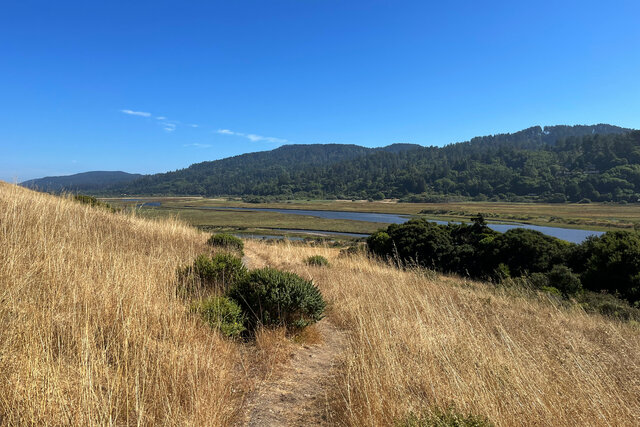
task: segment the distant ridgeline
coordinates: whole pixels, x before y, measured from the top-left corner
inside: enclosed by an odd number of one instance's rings
[[[145,176],[134,181],[97,189],[115,194],[243,196],[249,199],[274,198],[325,198],[368,199],[399,198],[405,201],[437,201],[449,199],[500,200],[520,201],[531,200],[554,202],[602,201],[635,202],[640,198],[640,131],[602,124],[590,126],[564,126],[534,127],[512,134],[502,134],[475,138],[470,141],[439,147],[426,147],[410,144],[398,144],[374,149],[350,145],[287,145],[271,151],[251,153],[215,161],[199,163],[178,171]]]
[[[22,182],[20,185],[29,188],[43,191],[56,193],[65,191],[72,192],[88,192],[97,191],[115,185],[121,185],[137,179],[144,175],[134,174],[118,171],[94,171],[65,176],[56,176],[30,180]]]

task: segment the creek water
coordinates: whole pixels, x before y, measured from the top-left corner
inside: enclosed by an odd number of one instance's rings
[[[219,210],[256,211],[276,212],[279,213],[310,216],[319,218],[349,220],[353,220],[379,223],[384,224],[401,224],[410,220],[412,216],[406,215],[365,212],[355,212],[293,209],[263,208],[209,207],[199,207],[199,208]],[[593,235],[598,236],[604,232],[588,230],[557,227],[540,226],[527,224],[512,223],[510,224],[488,224],[491,229],[500,232],[504,232],[510,229],[517,228],[525,228],[539,231],[547,235],[574,243],[580,243],[588,237]],[[367,236],[355,233],[344,233],[324,232],[328,234],[338,234],[351,235],[355,237]],[[439,224],[447,224],[447,221],[430,220]],[[305,230],[283,230],[286,231],[298,231],[302,232]],[[324,233],[320,231],[313,231],[317,233]]]

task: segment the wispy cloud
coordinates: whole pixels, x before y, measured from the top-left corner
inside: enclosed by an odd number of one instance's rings
[[[205,148],[209,148],[213,146],[209,144],[196,143],[192,143],[190,144],[185,144],[182,146],[186,147]]]
[[[252,141],[255,142],[261,141],[265,141],[273,143],[284,143],[289,142],[285,139],[272,137],[267,137],[259,135],[251,134],[249,134],[245,136]]]
[[[264,141],[274,143],[285,143],[290,141],[280,138],[270,137],[254,134],[246,134],[229,130],[230,129],[219,129],[216,133],[227,135],[232,135],[237,136],[244,137],[248,139],[253,142],[257,142]]]
[[[197,124],[168,119],[166,116],[154,116],[148,112],[131,110],[129,109],[122,109],[121,112],[128,115],[143,117],[148,118],[152,117],[156,119],[161,128],[166,132],[171,133],[175,132],[178,127],[185,127],[197,128],[201,127]],[[280,144],[289,142],[288,140],[281,138],[265,136],[252,133],[247,134],[226,129],[219,129],[215,132],[219,134],[236,136],[245,138],[253,142],[261,142],[276,143]],[[207,144],[188,144],[184,147],[191,146],[189,147],[207,148],[211,146]]]
[[[146,117],[151,117],[152,114],[148,112],[136,111],[131,110],[127,109],[122,109],[121,112],[125,114],[137,116]]]

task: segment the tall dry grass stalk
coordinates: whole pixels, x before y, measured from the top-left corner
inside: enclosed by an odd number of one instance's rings
[[[176,267],[191,261],[204,247],[206,236],[175,221],[154,222],[81,205],[68,199],[38,193],[0,182],[0,423],[15,425],[32,424],[71,425],[119,424],[222,425],[229,423],[242,404],[232,391],[237,352],[235,347],[186,314],[185,305],[175,297],[174,279]]]
[[[640,331],[636,325],[623,324],[576,310],[557,308],[551,303],[510,292],[500,292],[488,284],[468,283],[458,278],[407,272],[360,257],[338,259],[336,249],[294,247],[286,244],[268,246],[262,243],[248,242],[246,252],[259,258],[258,263],[289,269],[313,279],[330,302],[330,319],[347,332],[348,342],[336,383],[336,422],[351,425],[389,425],[413,411],[419,412],[433,405],[446,406],[453,402],[461,411],[484,415],[499,426],[544,425],[565,426],[586,425],[640,425]],[[317,253],[330,259],[331,268],[306,267],[304,259]]]

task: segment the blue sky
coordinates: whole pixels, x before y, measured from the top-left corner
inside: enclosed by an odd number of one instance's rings
[[[274,148],[285,143],[349,143],[374,147],[399,142],[437,145],[466,140],[474,136],[515,131],[534,125],[608,123],[640,129],[640,1],[459,1],[455,2],[308,0],[286,1],[235,1],[67,2],[4,2],[0,18],[0,179],[11,181],[94,170],[119,170],[148,173],[179,169],[196,162]]]

